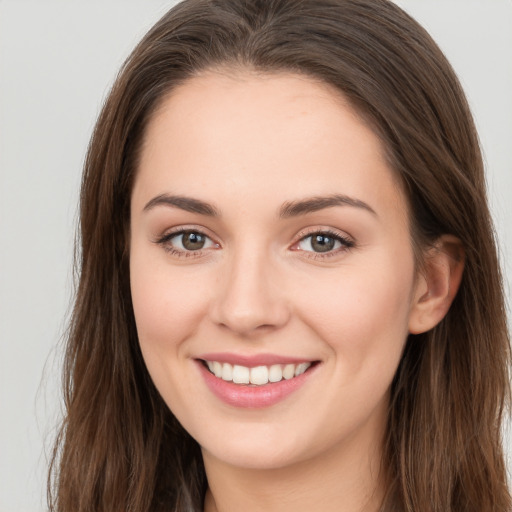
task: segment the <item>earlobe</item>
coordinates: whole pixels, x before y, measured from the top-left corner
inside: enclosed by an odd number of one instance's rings
[[[432,248],[426,252],[423,271],[418,275],[413,301],[409,318],[409,333],[414,334],[420,334],[433,328],[442,320],[447,313],[458,291],[462,277],[464,266],[464,249],[459,239],[451,235],[443,235],[436,242]]]

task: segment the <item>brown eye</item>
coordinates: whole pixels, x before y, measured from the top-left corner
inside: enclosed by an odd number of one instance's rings
[[[312,249],[316,252],[327,252],[334,249],[336,240],[332,237],[320,234],[316,234],[311,237],[311,245]]]
[[[218,244],[214,243],[209,237],[199,231],[189,230],[182,231],[171,233],[166,235],[159,240],[157,242],[166,248],[174,251],[178,253],[185,253],[199,251],[205,249],[218,248]]]
[[[190,232],[186,232],[182,234],[182,244],[184,249],[192,251],[202,249],[205,245],[206,241],[206,237],[200,233],[191,231]]]
[[[344,249],[348,249],[354,246],[354,243],[349,239],[337,234],[332,234],[328,232],[321,232],[313,233],[302,238],[297,245],[297,249],[306,252],[319,254],[326,253],[336,253]]]

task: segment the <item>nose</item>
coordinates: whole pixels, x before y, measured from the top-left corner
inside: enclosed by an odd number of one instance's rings
[[[216,324],[237,334],[247,337],[277,329],[282,327],[290,320],[290,305],[286,299],[286,290],[276,268],[266,256],[258,251],[251,251],[247,249],[228,260],[225,266],[218,276],[218,291],[213,302],[211,311],[212,319]]]

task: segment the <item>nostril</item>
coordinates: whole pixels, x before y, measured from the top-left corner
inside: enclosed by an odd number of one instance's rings
[[[254,248],[245,248],[243,254],[237,253],[236,259],[232,261],[228,271],[222,281],[223,286],[218,287],[211,303],[211,319],[219,326],[242,335],[249,335],[257,333],[265,333],[282,326],[287,323],[289,316],[287,302],[284,297],[283,289],[270,274],[272,267],[267,258],[255,253]]]

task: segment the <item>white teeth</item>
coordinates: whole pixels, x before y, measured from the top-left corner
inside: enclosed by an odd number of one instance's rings
[[[295,365],[291,364],[289,364],[285,366],[283,370],[283,378],[287,380],[289,380],[294,377],[295,373]]]
[[[233,382],[240,384],[248,384],[250,379],[250,370],[249,368],[237,365],[234,365],[232,374]]]
[[[307,370],[310,365],[310,363],[302,363],[298,365],[297,366],[295,370],[295,376],[298,376],[302,374]]]
[[[219,362],[215,361],[213,363],[213,372],[217,378],[222,378],[223,365]]]
[[[222,373],[221,378],[226,381],[232,381],[233,367],[228,363],[224,363],[222,367]]]
[[[263,385],[268,383],[269,379],[269,369],[265,366],[257,366],[259,367],[254,367],[250,369],[250,383],[256,385]]]
[[[212,374],[226,381],[232,381],[237,384],[250,384],[259,386],[280,381],[284,379],[289,380],[302,374],[312,365],[308,362],[297,364],[288,364],[284,365],[276,364],[269,367],[265,366],[260,366],[251,368],[239,365],[233,365],[216,361],[206,361],[207,366]]]
[[[283,373],[281,365],[272,365],[269,370],[268,379],[271,382],[279,382],[283,377]]]

